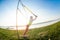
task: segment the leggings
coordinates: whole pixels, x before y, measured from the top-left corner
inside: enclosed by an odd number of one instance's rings
[[[27,35],[26,34],[28,30],[30,25],[26,25],[26,29],[23,35]]]

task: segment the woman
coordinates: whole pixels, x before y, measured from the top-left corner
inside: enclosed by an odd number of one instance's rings
[[[31,26],[32,22],[35,20],[36,20],[37,17],[36,14],[34,19],[31,15],[30,18],[28,25],[26,25],[26,29],[23,35],[26,36],[26,34],[28,30],[29,26]]]

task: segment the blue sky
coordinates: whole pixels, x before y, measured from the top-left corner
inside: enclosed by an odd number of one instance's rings
[[[22,0],[23,4],[24,4],[35,13],[38,17],[33,23],[43,22],[46,21],[58,18],[60,18],[60,0]],[[16,21],[15,18],[16,20],[15,16],[16,18],[16,9],[18,0],[0,0],[0,26],[5,25],[11,26],[9,25],[15,25]],[[28,13],[29,14],[25,14],[25,11],[24,13],[21,5],[20,3],[19,5],[19,9],[21,9],[24,15],[27,17],[28,17],[28,18],[28,19],[22,18],[24,17],[20,15],[22,14],[18,14],[22,17],[18,20],[20,23],[21,18],[24,22],[25,19],[26,22],[24,23],[25,22],[22,23],[23,25],[26,24],[26,23],[29,19],[30,18],[27,16],[31,15]],[[19,23],[18,23],[19,25],[21,24]]]

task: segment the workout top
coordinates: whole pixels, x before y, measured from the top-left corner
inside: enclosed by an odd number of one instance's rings
[[[28,25],[30,26],[32,24],[33,20],[33,19],[30,18]]]

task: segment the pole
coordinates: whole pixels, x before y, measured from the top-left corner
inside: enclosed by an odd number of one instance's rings
[[[19,2],[21,0],[19,0],[17,6],[16,13],[16,29],[18,40],[20,39],[18,31],[18,22],[17,19],[18,21],[17,15],[18,11],[17,10],[18,10]]]

